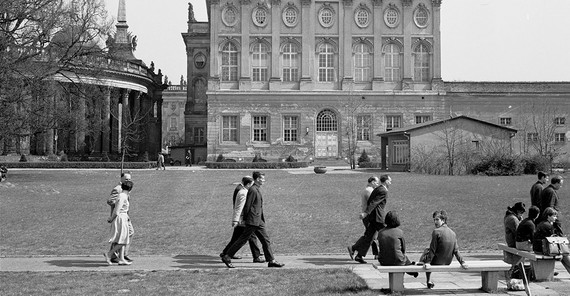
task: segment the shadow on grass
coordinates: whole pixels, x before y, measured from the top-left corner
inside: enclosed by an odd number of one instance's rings
[[[70,259],[52,260],[46,261],[46,263],[60,267],[69,268],[94,268],[99,267],[103,268],[103,267],[107,268],[110,266],[103,260],[103,256],[101,260],[74,260]]]
[[[177,266],[182,269],[218,269],[216,268],[228,269],[221,260],[219,256],[197,255],[178,255],[173,257],[176,262],[181,265]],[[242,260],[236,260],[237,263]]]
[[[333,265],[346,265],[352,261],[349,258],[345,259],[333,258],[313,257],[308,257],[299,259],[309,264],[318,265],[316,266]]]

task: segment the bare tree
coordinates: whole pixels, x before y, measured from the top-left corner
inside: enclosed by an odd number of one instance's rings
[[[356,156],[358,149],[358,141],[370,137],[370,129],[368,128],[370,125],[370,117],[362,114],[365,106],[364,101],[365,97],[351,97],[349,100],[343,103],[344,122],[343,126],[346,133],[346,143],[344,151],[344,154],[351,169],[356,169]]]
[[[564,125],[568,114],[564,108],[547,103],[543,104],[532,103],[527,121],[530,127],[527,136],[527,140],[532,148],[541,156],[545,157],[549,162],[551,171],[553,168],[553,164],[558,157],[564,154],[563,150],[565,142],[566,142],[564,130],[560,131],[560,126]]]
[[[62,0],[46,0],[24,1],[0,0],[0,140],[5,137],[24,137],[55,125],[54,119],[61,119],[62,114],[55,115],[49,112],[59,112],[53,99],[56,92],[77,82],[77,73],[96,74],[97,68],[93,66],[106,59],[102,58],[106,52],[102,39],[112,31],[103,0],[76,0],[72,1]],[[71,82],[68,84],[54,83],[54,80]]]

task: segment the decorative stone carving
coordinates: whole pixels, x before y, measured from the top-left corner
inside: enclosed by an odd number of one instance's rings
[[[408,7],[412,5],[413,0],[401,0],[402,4],[404,7]]]
[[[433,6],[438,7],[440,7],[442,3],[442,0],[432,0],[432,2]]]

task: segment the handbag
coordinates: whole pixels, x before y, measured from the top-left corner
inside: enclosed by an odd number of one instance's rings
[[[543,250],[543,254],[548,256],[565,255],[569,255],[570,253],[569,241],[567,237],[558,237],[554,236],[552,237],[548,237],[544,238],[542,242]]]

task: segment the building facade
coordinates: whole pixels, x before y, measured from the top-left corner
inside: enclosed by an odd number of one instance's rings
[[[187,137],[194,127],[206,129],[207,157],[211,161],[219,154],[233,158],[251,158],[258,154],[267,159],[279,159],[292,155],[298,159],[339,158],[350,156],[349,149],[353,137],[360,151],[364,148],[372,158],[381,159],[381,139],[375,135],[393,129],[462,114],[519,130],[537,102],[558,107],[554,114],[558,121],[556,136],[560,145],[565,146],[567,129],[565,122],[567,101],[570,97],[570,83],[497,83],[475,82],[467,83],[443,82],[441,75],[440,0],[352,0],[320,1],[316,0],[266,1],[245,0],[241,1],[212,0],[207,2],[209,22],[195,22],[190,6],[188,31],[182,35],[186,43],[189,81],[186,119]],[[523,133],[521,151],[531,146],[528,141],[534,139],[529,125],[527,133]]]

